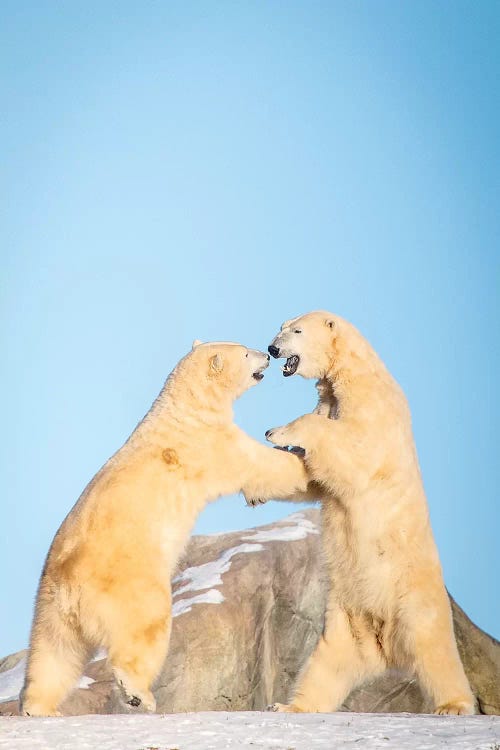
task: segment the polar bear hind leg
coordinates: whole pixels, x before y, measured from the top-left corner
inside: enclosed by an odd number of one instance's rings
[[[410,617],[409,621],[403,624],[404,636],[409,647],[411,664],[422,686],[432,698],[435,707],[434,713],[444,715],[469,715],[475,713],[475,701],[462,665],[456,644],[448,601],[437,607],[428,617]]]
[[[120,616],[120,607],[115,608],[116,616],[107,621],[108,656],[117,684],[120,697],[127,706],[127,710],[135,708],[141,711],[155,712],[157,704],[150,688],[160,672],[167,654],[171,628],[171,613],[170,600],[164,601],[160,609],[152,608],[143,595],[141,614],[136,608],[131,618]]]
[[[327,612],[327,621],[324,632],[298,680],[293,699],[290,704],[274,703],[269,710],[280,712],[329,712],[337,710],[354,687],[367,679],[383,672],[388,667],[373,630],[369,627],[362,615],[349,615],[338,607],[335,611]]]
[[[20,708],[22,714],[32,716],[60,716],[58,709],[61,703],[80,677],[94,649],[87,644],[78,631],[57,612],[54,605],[53,611],[43,613],[44,627],[35,627],[32,636],[25,683],[20,696]],[[47,627],[47,620],[52,621]]]

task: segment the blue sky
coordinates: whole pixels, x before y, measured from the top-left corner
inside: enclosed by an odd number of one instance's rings
[[[284,319],[322,307],[350,318],[371,341],[407,393],[437,541],[449,590],[477,624],[499,637],[498,556],[498,440],[499,304],[498,132],[499,6],[494,2],[327,2],[299,3],[23,2],[2,2],[0,25],[0,84],[2,92],[1,330],[4,427],[0,453],[3,540],[0,549],[0,656],[27,646],[34,592],[46,552],[57,527],[97,468],[119,447],[149,407],[171,369],[196,338],[233,340],[264,349]],[[237,423],[260,440],[268,427],[283,423],[314,407],[314,383],[296,378],[284,381],[276,363],[262,384],[243,396],[236,408]],[[297,508],[276,502],[252,511],[238,497],[220,500],[202,513],[196,528],[199,533],[241,528],[271,521]]]

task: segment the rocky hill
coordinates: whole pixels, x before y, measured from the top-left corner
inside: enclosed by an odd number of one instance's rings
[[[300,668],[311,652],[322,630],[326,588],[319,541],[319,510],[306,510],[271,525],[234,533],[192,537],[173,583],[173,629],[169,654],[155,690],[159,712],[263,710],[270,702],[286,700]],[[475,626],[452,599],[455,630],[462,660],[482,713],[500,714],[500,643]],[[344,706],[345,710],[360,712],[429,712],[430,706],[414,677],[391,671],[350,694]],[[78,687],[62,706],[64,714],[117,713],[129,710],[120,700],[104,655],[98,655],[87,667]],[[26,651],[0,659],[0,714],[17,714],[17,696],[23,681]]]

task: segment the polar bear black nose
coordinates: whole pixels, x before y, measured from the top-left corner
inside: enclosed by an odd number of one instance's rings
[[[268,352],[274,357],[272,358],[278,358],[279,356],[279,348],[271,344],[268,348]]]

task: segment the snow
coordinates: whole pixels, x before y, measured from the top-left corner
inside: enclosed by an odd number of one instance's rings
[[[173,603],[172,608],[172,617],[176,617],[187,612],[191,611],[193,605],[202,603],[217,604],[224,601],[224,597],[222,593],[216,589],[211,589],[206,592],[193,597],[185,598]]]
[[[450,750],[496,750],[500,745],[500,717],[489,716],[455,717],[402,714],[362,714],[344,713],[322,714],[280,714],[256,712],[209,712],[168,715],[97,715],[54,718],[0,717],[0,748],[20,750],[45,750],[53,747],[60,750],[175,750],[240,750],[247,747],[257,750],[354,750],[437,750],[444,747]]]
[[[314,523],[305,518],[302,513],[295,513],[288,517],[287,521],[294,521],[296,525],[288,526],[276,526],[270,529],[265,529],[259,530],[252,534],[243,536],[243,540],[260,542],[277,541],[296,541],[304,538],[309,534],[320,534]]]
[[[238,545],[225,550],[218,559],[196,566],[188,567],[173,579],[173,584],[185,583],[173,593],[172,617],[176,617],[190,611],[193,605],[200,604],[217,604],[224,601],[224,595],[214,587],[223,585],[222,575],[229,571],[234,555],[253,553],[263,550],[263,543],[273,541],[296,541],[304,538],[309,534],[319,534],[317,527],[300,512],[293,514],[286,519],[287,525],[278,525],[270,529],[258,530],[251,534],[246,533],[242,538],[245,542],[253,542]],[[206,592],[189,598],[177,599],[181,595],[191,591],[202,591]]]
[[[81,689],[88,689],[91,684],[95,682],[94,678],[89,677],[86,675],[82,675],[82,676],[79,681],[77,687]]]
[[[107,650],[102,647],[97,650],[95,654],[91,660],[91,663],[107,658]]]
[[[22,688],[24,680],[26,665],[26,658],[24,655],[20,660],[13,668],[0,673],[0,702],[17,699]],[[83,674],[77,686],[78,688],[87,689],[95,680]]]
[[[16,700],[23,685],[26,665],[26,657],[23,657],[14,667],[1,673],[0,674],[0,701]]]
[[[232,557],[237,554],[261,551],[263,548],[261,544],[242,544],[224,551],[222,555],[216,560],[205,563],[198,566],[188,567],[179,575],[172,580],[174,584],[181,581],[189,581],[185,585],[175,591],[174,596],[178,596],[187,591],[200,590],[213,587],[222,584],[222,575],[230,569]]]

